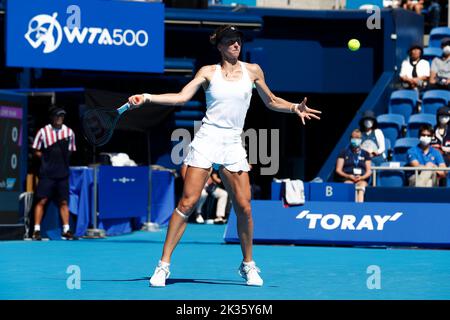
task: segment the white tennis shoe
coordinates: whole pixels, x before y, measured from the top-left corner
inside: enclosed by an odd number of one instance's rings
[[[261,272],[259,268],[256,265],[254,261],[247,263],[242,262],[238,270],[239,275],[245,280],[246,280],[247,285],[252,286],[262,286],[263,284],[263,280],[260,276],[259,273]]]
[[[201,214],[198,214],[196,217],[196,223],[200,224],[204,224],[205,222]]]
[[[169,264],[161,263],[163,262],[159,261],[158,265],[155,269],[154,273],[150,279],[150,286],[155,287],[165,287],[166,281],[166,279],[168,279],[170,275]]]

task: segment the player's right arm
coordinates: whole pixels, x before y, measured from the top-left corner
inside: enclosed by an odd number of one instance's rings
[[[150,103],[162,105],[182,105],[188,102],[195,94],[199,88],[203,85],[205,85],[210,77],[211,70],[211,66],[204,66],[199,70],[195,76],[181,91],[177,93],[157,94],[149,94],[147,93],[135,95],[129,97],[129,103],[135,106],[140,106],[145,103]]]

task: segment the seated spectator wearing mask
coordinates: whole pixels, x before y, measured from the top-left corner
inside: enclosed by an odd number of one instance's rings
[[[383,132],[377,128],[378,124],[374,112],[370,110],[363,113],[361,120],[359,122],[360,129],[362,133],[362,140],[361,149],[362,149],[369,153],[372,163],[377,166],[386,161],[385,148],[385,138]]]
[[[450,112],[450,107],[444,106],[437,110],[436,119],[437,117],[437,124],[434,131],[434,137],[431,143],[432,147],[440,151],[443,156],[445,162],[448,167],[450,164],[450,134],[449,130]]]
[[[364,202],[364,197],[365,189],[368,184],[367,180],[368,180],[371,174],[371,157],[367,152],[361,149],[362,135],[361,131],[358,129],[354,129],[351,135],[350,145],[346,149],[342,150],[337,159],[336,168],[336,180],[340,182],[356,184],[356,202]]]
[[[431,146],[431,142],[433,137],[433,128],[429,125],[422,125],[419,130],[419,136],[420,142],[418,146],[412,147],[408,150],[407,154],[408,164],[413,167],[423,166],[430,167],[437,167],[446,168],[445,162],[440,152]],[[419,172],[417,182],[415,172],[410,171],[406,172],[409,176],[409,186],[427,187],[438,186],[438,178],[444,178],[446,174],[444,171],[427,171],[426,170]]]
[[[401,66],[400,77],[401,83],[403,88],[408,89],[421,89],[425,87],[428,83],[430,75],[430,65],[428,61],[422,58],[423,52],[423,48],[419,45],[414,45],[409,49],[408,54],[409,54],[408,58],[403,61]]]
[[[432,89],[445,89],[449,90],[450,88],[450,38],[444,38],[441,42],[441,46],[443,53],[441,57],[437,57],[433,59],[431,66],[430,81],[429,87]]]

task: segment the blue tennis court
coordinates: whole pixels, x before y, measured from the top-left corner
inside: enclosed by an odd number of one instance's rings
[[[159,232],[139,232],[100,240],[58,241],[45,241],[41,242],[17,241],[0,242],[0,299],[134,299],[167,300],[178,299],[237,300],[267,299],[271,300],[316,299],[450,299],[450,250],[359,248],[265,245],[255,245],[254,256],[265,282],[263,287],[247,287],[236,272],[241,258],[240,246],[223,242],[224,226],[190,224],[174,255],[171,270],[172,274],[165,288],[149,288],[148,280],[160,255],[165,235],[165,229]],[[71,275],[65,271],[72,265],[80,267],[81,289],[68,289],[67,280]],[[381,289],[368,289],[367,282],[372,273],[367,273],[368,266],[379,266]]]

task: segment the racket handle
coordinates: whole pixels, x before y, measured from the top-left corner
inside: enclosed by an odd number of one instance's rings
[[[130,104],[128,103],[123,104],[121,107],[120,106],[117,110],[119,114],[121,114],[129,109],[130,109]]]

